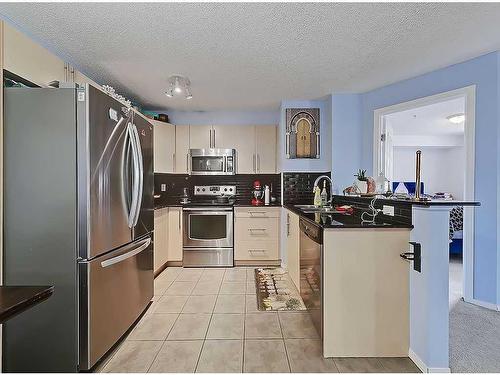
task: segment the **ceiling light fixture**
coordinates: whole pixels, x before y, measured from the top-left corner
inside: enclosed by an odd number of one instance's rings
[[[190,81],[187,77],[179,75],[174,75],[169,77],[168,81],[169,83],[169,87],[165,93],[167,97],[179,96],[183,95],[185,99],[192,99],[192,94],[190,88]]]
[[[459,124],[465,121],[465,114],[463,113],[458,113],[446,117],[448,121],[449,121],[454,124]]]

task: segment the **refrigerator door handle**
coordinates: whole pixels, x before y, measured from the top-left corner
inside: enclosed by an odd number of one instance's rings
[[[144,181],[143,178],[144,168],[142,154],[142,149],[138,132],[136,126],[132,124],[133,133],[135,138],[135,142],[137,155],[138,165],[138,170],[139,184],[137,194],[137,198],[135,216],[133,222],[133,226],[136,226],[138,221],[142,204],[142,198]]]
[[[136,144],[135,136],[133,130],[133,125],[129,122],[127,126],[127,130],[132,150],[133,168],[132,196],[129,215],[128,220],[128,224],[129,228],[133,228],[136,214],[139,185],[139,163]]]
[[[116,264],[134,256],[138,254],[148,247],[151,243],[151,238],[146,238],[148,239],[143,240],[139,243],[138,247],[133,248],[132,250],[128,252],[101,262],[101,267],[104,268]]]

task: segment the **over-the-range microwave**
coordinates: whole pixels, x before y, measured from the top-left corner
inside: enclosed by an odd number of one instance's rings
[[[191,175],[234,175],[235,173],[236,149],[227,149],[211,148],[209,149],[190,149],[189,156],[189,171]]]

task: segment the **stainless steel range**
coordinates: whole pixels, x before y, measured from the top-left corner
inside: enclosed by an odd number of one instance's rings
[[[234,259],[233,250],[233,208],[236,186],[194,186],[194,198],[190,205],[183,207],[184,228],[183,239],[183,266],[188,267],[214,267],[221,266],[232,267]]]

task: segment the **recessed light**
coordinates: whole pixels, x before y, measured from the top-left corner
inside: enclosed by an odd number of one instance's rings
[[[454,124],[459,124],[465,121],[465,114],[463,113],[457,113],[459,114],[454,114],[446,117],[448,121],[449,121]]]

